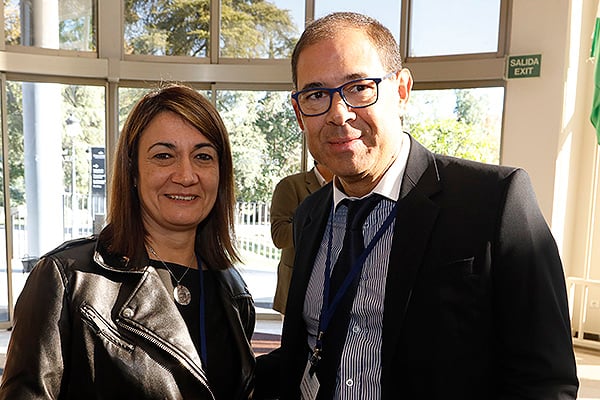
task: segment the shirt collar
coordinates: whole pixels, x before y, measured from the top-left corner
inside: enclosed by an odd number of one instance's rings
[[[316,166],[312,169],[315,175],[320,186],[324,186],[327,182],[323,176],[321,174]]]
[[[402,132],[402,135],[399,148],[397,152],[397,156],[383,176],[381,180],[373,190],[362,198],[366,197],[374,193],[378,194],[395,202],[398,200],[399,196],[400,188],[408,159],[410,148],[410,140],[408,134]],[[334,206],[336,209],[338,205],[344,198],[357,199],[356,197],[348,196],[344,193],[334,184],[333,187],[333,194]]]

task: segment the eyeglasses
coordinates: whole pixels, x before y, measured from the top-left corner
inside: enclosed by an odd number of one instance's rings
[[[357,79],[347,82],[336,88],[312,88],[306,89],[293,93],[291,96],[297,103],[301,113],[305,116],[318,116],[327,113],[331,108],[333,96],[337,92],[348,107],[355,108],[366,108],[376,103],[378,99],[378,85],[383,81],[396,75],[395,70],[380,78],[363,78]]]

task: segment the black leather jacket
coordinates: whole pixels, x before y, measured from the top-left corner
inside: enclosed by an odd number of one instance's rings
[[[200,359],[181,315],[173,302],[172,293],[165,285],[172,285],[164,270],[158,271],[144,262],[134,265],[125,258],[110,258],[96,238],[92,237],[68,242],[44,256],[32,271],[16,305],[14,322],[0,394],[1,399],[213,399]],[[232,331],[237,339],[236,346],[241,358],[241,370],[226,372],[235,375],[240,387],[240,399],[250,399],[253,387],[254,357],[250,344],[255,322],[255,313],[253,301],[240,275],[231,268],[217,274],[223,300]]]

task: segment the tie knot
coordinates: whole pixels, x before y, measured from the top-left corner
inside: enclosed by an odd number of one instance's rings
[[[348,207],[348,212],[346,225],[347,229],[356,230],[362,230],[362,227],[367,217],[382,198],[379,194],[373,194],[365,198],[358,200],[352,200],[346,199],[345,201]]]

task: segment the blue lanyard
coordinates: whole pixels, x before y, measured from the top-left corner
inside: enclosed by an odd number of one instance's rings
[[[319,318],[319,327],[315,346],[311,360],[313,367],[317,364],[321,357],[322,343],[323,336],[326,331],[341,300],[347,291],[351,283],[357,275],[361,272],[365,261],[377,243],[393,222],[395,218],[399,202],[396,202],[393,208],[386,218],[384,222],[367,246],[353,265],[331,302],[329,300],[329,296],[331,280],[331,257],[333,234],[333,222],[334,206],[331,207],[329,222],[329,233],[325,266],[324,277],[323,298],[321,312]]]
[[[200,355],[204,368],[207,368],[207,350],[206,339],[205,308],[205,297],[204,280],[202,266],[200,257],[196,255],[199,274],[200,296],[200,308],[199,312],[200,322]]]

